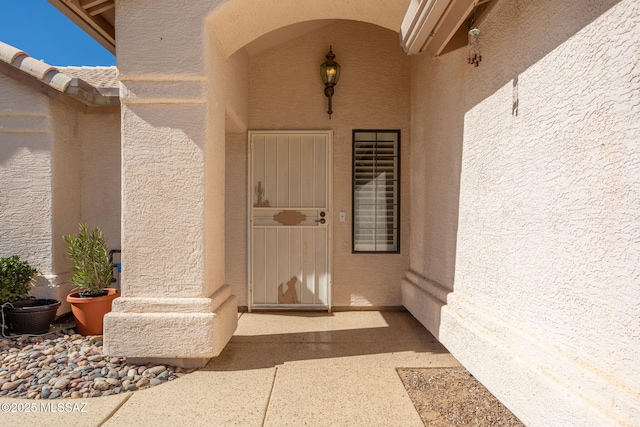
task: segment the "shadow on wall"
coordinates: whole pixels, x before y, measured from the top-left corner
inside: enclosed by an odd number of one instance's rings
[[[520,0],[513,2],[500,2],[492,12],[485,25],[488,42],[483,61],[477,69],[466,64],[460,66],[465,68],[461,108],[454,116],[457,122],[456,141],[458,145],[458,154],[455,159],[458,172],[456,185],[457,189],[456,206],[456,226],[458,222],[461,164],[465,130],[465,119],[470,111],[489,98],[506,85],[512,88],[511,114],[516,118],[520,113],[520,99],[518,93],[520,75],[587,27],[622,0],[604,0],[596,2],[585,2],[581,0],[564,1],[550,0],[536,1]],[[457,229],[451,237],[455,252]],[[452,278],[455,267],[455,259],[451,266]],[[506,37],[509,41],[503,42]]]
[[[537,1],[518,0],[507,2],[498,2],[478,28],[482,29],[481,50],[483,59],[478,68],[466,64],[466,48],[448,53],[436,59],[424,56],[411,57],[412,101],[412,185],[412,236],[409,279],[427,291],[429,302],[415,302],[415,309],[410,308],[412,294],[404,295],[405,305],[437,336],[440,326],[440,308],[447,304],[447,294],[453,291],[457,250],[463,146],[465,137],[465,122],[466,114],[506,85],[512,86],[513,102],[508,108],[514,117],[521,113],[522,103],[518,96],[518,86],[521,74],[589,25],[621,1],[605,0],[597,2],[544,0]],[[427,145],[418,142],[428,141]]]
[[[41,156],[38,153],[48,154],[51,150],[51,143],[49,135],[41,134],[28,134],[24,135],[14,134],[10,134],[10,136],[1,140],[2,148],[0,151],[0,165],[7,164],[12,157],[18,152],[26,150],[29,154],[29,156]]]
[[[516,86],[519,74],[533,65],[597,19],[622,0],[600,0],[596,2],[587,2],[580,0],[573,0],[561,2],[554,0],[533,1],[529,0],[519,0],[511,2],[499,2],[489,16],[486,23],[479,26],[486,29],[485,38],[508,39],[508,44],[496,39],[491,45],[492,49],[486,51],[478,68],[465,65],[470,71],[465,74],[467,86],[464,92],[472,95],[465,102],[468,111],[515,78]],[[491,22],[498,12],[502,17],[500,24]],[[514,52],[513,46],[518,46],[518,50]]]

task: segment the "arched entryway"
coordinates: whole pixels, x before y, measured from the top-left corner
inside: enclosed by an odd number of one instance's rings
[[[162,12],[166,2],[153,2],[153,9],[140,2],[123,3],[118,10],[118,65],[121,83],[122,113],[123,262],[128,268],[123,274],[123,294],[105,320],[105,349],[131,358],[197,365],[220,353],[236,327],[236,307],[246,305],[246,279],[243,283],[241,270],[246,270],[246,246],[229,244],[246,227],[247,173],[246,130],[251,129],[333,129],[333,151],[335,196],[333,255],[343,254],[334,267],[333,281],[346,284],[334,289],[333,304],[381,306],[400,305],[399,278],[406,262],[406,250],[400,255],[353,255],[350,251],[350,217],[340,223],[338,213],[350,211],[351,133],[353,129],[400,129],[406,142],[409,137],[408,63],[397,43],[397,32],[408,3],[360,0],[351,2],[283,1],[267,5],[257,1],[229,1],[219,5],[209,2],[191,3],[181,9],[180,20]],[[318,67],[331,43],[344,71],[334,99],[334,115],[329,121]],[[294,23],[301,29],[275,46],[258,48],[252,43],[277,28],[286,34]],[[402,173],[409,172],[407,161]]]
[[[258,185],[257,181],[249,184],[247,130],[287,131],[292,130],[327,130],[332,132],[331,160],[333,171],[329,184],[333,191],[333,208],[326,219],[332,230],[329,242],[333,254],[329,279],[333,285],[330,308],[401,306],[400,279],[408,262],[408,234],[410,229],[401,212],[397,215],[401,223],[400,254],[352,254],[352,203],[353,129],[399,130],[401,137],[401,187],[397,188],[401,206],[408,207],[409,159],[410,154],[409,103],[409,62],[399,45],[397,32],[372,24],[350,20],[321,20],[295,24],[262,36],[233,54],[228,63],[237,71],[221,73],[233,75],[234,83],[225,87],[243,88],[226,102],[226,168],[225,177],[226,283],[230,284],[242,308],[251,305],[251,287],[262,294],[265,280],[262,276],[254,283],[248,258],[250,242],[247,213],[249,192]],[[265,274],[273,276],[269,282],[273,290],[266,299],[254,300],[258,305],[274,305],[279,303],[274,289],[282,284],[284,291],[291,277],[297,276],[296,291],[298,296],[315,294],[322,285],[310,285],[295,271],[297,264],[305,264],[294,254],[286,254],[283,259],[270,258],[272,263],[283,264],[273,270],[263,267]],[[329,118],[318,67],[325,59],[330,44],[342,69],[333,104],[334,114]],[[276,198],[274,184],[267,185],[265,198],[272,201]],[[311,267],[309,259],[306,266],[297,267],[299,272]],[[282,160],[294,154],[286,153]],[[246,104],[239,102],[245,96]],[[277,162],[275,152],[272,161]]]

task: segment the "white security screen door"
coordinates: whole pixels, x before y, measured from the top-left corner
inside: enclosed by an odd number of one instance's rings
[[[331,282],[330,268],[331,262],[330,240],[331,236],[330,212],[331,190],[331,131],[249,131],[249,140],[249,308],[331,308]]]

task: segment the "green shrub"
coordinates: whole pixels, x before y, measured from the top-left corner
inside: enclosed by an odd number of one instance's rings
[[[68,250],[68,256],[72,264],[72,268],[73,274],[70,280],[81,291],[82,296],[93,296],[100,295],[104,289],[111,284],[113,266],[110,261],[108,251],[103,234],[98,227],[94,227],[90,232],[86,224],[80,224],[80,232],[76,235],[71,235],[63,237]]]
[[[18,300],[22,300],[30,298],[29,293],[31,286],[31,280],[37,274],[37,270],[32,267],[27,261],[20,261],[19,256],[15,255],[7,258],[0,258],[0,304],[11,302]]]

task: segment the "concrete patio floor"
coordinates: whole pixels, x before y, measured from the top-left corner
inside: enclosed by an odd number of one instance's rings
[[[396,371],[400,367],[444,367],[459,366],[457,360],[407,312],[356,311],[329,313],[310,312],[247,313],[239,314],[238,328],[233,338],[219,357],[211,360],[205,368],[168,383],[145,390],[105,397],[84,399],[58,399],[49,401],[0,398],[0,426],[133,426],[333,426],[423,426],[422,421],[413,406]],[[7,413],[5,403],[35,404],[33,412]],[[52,402],[48,412],[40,405]]]

